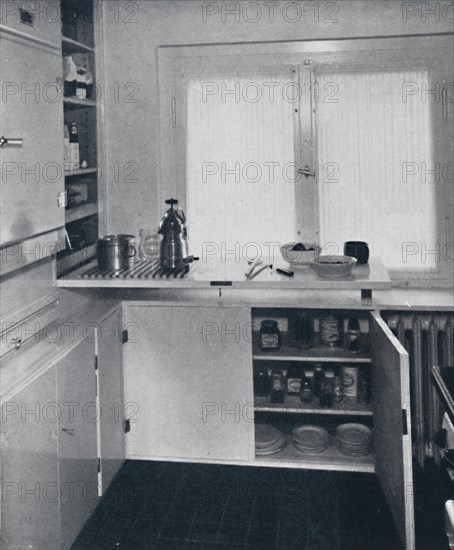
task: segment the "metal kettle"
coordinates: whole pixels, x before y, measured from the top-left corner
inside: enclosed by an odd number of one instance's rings
[[[171,198],[164,202],[171,206],[166,212],[160,223],[158,232],[163,236],[160,247],[160,263],[162,268],[168,268],[172,269],[180,267],[185,264],[185,259],[188,255],[186,218],[183,210],[180,208],[175,209],[174,206],[178,204],[178,200]]]

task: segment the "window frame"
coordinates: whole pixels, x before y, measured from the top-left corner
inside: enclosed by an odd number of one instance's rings
[[[453,35],[412,37],[268,43],[228,44],[197,46],[168,46],[158,48],[159,108],[159,138],[160,154],[158,196],[160,204],[171,195],[177,195],[183,207],[185,203],[185,161],[185,124],[185,78],[191,74],[210,74],[224,71],[273,69],[291,67],[296,69],[302,94],[298,107],[298,126],[299,138],[295,140],[295,161],[299,166],[314,165],[317,150],[316,131],[314,73],[322,67],[343,66],[345,70],[370,69],[371,65],[378,70],[394,68],[405,69],[428,68],[433,81],[452,85],[454,78]],[[430,272],[408,271],[390,271],[394,286],[441,287],[453,287],[454,263],[448,259],[454,242],[454,185],[449,181],[436,186],[435,206],[436,210],[437,240],[440,248],[448,257],[441,257],[436,270]],[[442,119],[441,108],[432,108],[434,161],[443,167],[452,162],[454,147],[454,106],[451,101],[447,106],[446,120]],[[307,202],[296,200],[297,220],[304,220],[305,225],[301,227],[306,239],[318,242],[319,227],[318,210],[318,188],[311,177],[299,180],[301,193]]]

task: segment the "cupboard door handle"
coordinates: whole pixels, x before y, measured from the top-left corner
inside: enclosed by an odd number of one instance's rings
[[[11,146],[17,146],[21,147],[23,144],[23,139],[21,138],[6,138],[2,135],[0,138],[0,147]]]
[[[68,433],[70,435],[74,436],[75,434],[75,429],[73,428],[62,428],[62,432]]]

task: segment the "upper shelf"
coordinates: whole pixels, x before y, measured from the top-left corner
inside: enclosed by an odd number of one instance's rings
[[[67,37],[62,37],[62,49],[63,55],[69,55],[75,53],[94,53],[95,49],[82,43]]]
[[[65,106],[74,107],[94,107],[96,106],[96,102],[95,100],[85,99],[81,99],[74,97],[65,97],[63,101],[64,101]]]

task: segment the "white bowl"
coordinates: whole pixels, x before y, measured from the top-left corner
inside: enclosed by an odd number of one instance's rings
[[[311,266],[319,276],[329,278],[345,278],[350,276],[357,262],[356,258],[340,255],[330,255],[326,256],[319,256],[318,258],[311,261]]]
[[[294,266],[299,266],[310,265],[311,261],[318,258],[322,249],[316,244],[314,243],[304,243],[305,248],[313,248],[314,250],[296,251],[291,249],[298,243],[292,242],[293,243],[288,243],[280,247],[280,249],[283,259],[291,265]]]

